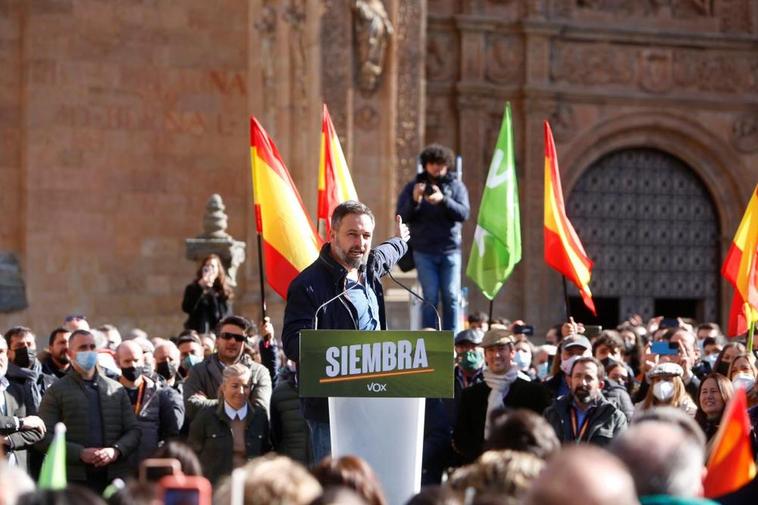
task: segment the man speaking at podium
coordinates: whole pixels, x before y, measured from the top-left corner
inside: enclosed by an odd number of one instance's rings
[[[297,276],[289,286],[284,317],[283,334],[284,352],[291,361],[299,362],[299,346],[300,330],[314,328],[315,315],[319,324],[315,329],[382,330],[387,328],[381,279],[407,251],[406,243],[410,237],[408,229],[400,217],[396,217],[395,235],[372,250],[371,245],[375,223],[374,215],[366,205],[356,201],[346,201],[335,208],[331,218],[330,241],[323,246],[317,259]],[[330,439],[328,406],[326,398],[304,398],[302,403],[304,416],[310,429],[314,463],[330,453],[331,444]]]

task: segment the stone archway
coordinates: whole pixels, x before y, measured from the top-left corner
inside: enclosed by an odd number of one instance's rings
[[[606,307],[605,324],[614,324],[615,319],[609,311],[617,311],[618,320],[623,320],[633,313],[639,313],[646,318],[661,314],[690,316],[702,321],[718,321],[720,309],[719,297],[720,229],[716,207],[705,184],[686,163],[666,152],[655,148],[642,147],[616,150],[601,157],[587,168],[577,181],[568,199],[567,212],[595,265],[591,287],[595,298]]]

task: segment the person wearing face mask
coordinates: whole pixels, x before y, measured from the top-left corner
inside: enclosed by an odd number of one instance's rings
[[[127,461],[139,445],[141,434],[135,414],[126,391],[119,383],[104,376],[97,369],[97,355],[94,335],[89,330],[75,330],[69,338],[69,356],[72,366],[67,375],[52,385],[43,397],[39,414],[46,426],[54,427],[59,421],[66,425],[66,470],[69,483],[75,483],[89,488],[100,494],[114,478],[126,479],[132,470]],[[36,446],[44,454],[53,440],[53,430],[48,430],[43,440]]]
[[[484,349],[485,367],[483,374],[484,381],[463,390],[457,420],[453,434],[454,448],[461,456],[464,463],[473,462],[482,452],[489,430],[488,422],[492,412],[503,408],[508,409],[525,408],[541,414],[550,403],[550,394],[542,385],[526,380],[520,376],[515,360],[516,351],[514,338],[509,330],[497,328],[490,330],[485,334],[481,345]]]
[[[36,337],[29,328],[21,326],[10,328],[5,334],[5,339],[8,349],[8,355],[9,361],[6,376],[7,380],[18,385],[23,392],[23,398],[27,415],[37,415],[43,395],[57,379],[54,375],[45,373],[41,363],[36,356]],[[29,451],[28,458],[28,469],[31,476],[36,479],[38,477],[44,455],[33,451]]]
[[[179,373],[180,361],[180,351],[174,343],[168,340],[163,340],[155,346],[154,356],[156,365],[155,371],[162,381],[181,395],[183,394],[183,380]]]
[[[178,436],[184,420],[184,406],[181,394],[169,387],[157,383],[144,374],[144,356],[141,346],[133,340],[123,342],[117,346],[115,358],[121,372],[120,383],[124,386],[137,419],[141,433],[141,440],[138,448],[129,459],[130,466],[135,467],[144,459],[150,456],[161,443]]]
[[[535,371],[535,381],[542,382],[549,378],[551,362],[555,359],[557,349],[555,345],[545,344],[538,347],[533,356],[533,367]]]
[[[714,370],[717,361],[722,348],[716,339],[712,337],[705,337],[701,342],[703,347],[702,347],[700,360],[693,369],[693,373],[702,380],[703,378]]]
[[[749,408],[758,404],[758,388],[754,387],[756,382],[756,376],[758,376],[758,371],[755,365],[755,360],[752,355],[745,353],[735,356],[732,360],[728,374],[734,389],[740,388],[744,389],[747,395],[748,405]]]
[[[591,357],[592,347],[588,339],[581,335],[573,334],[566,337],[561,341],[560,348],[560,364],[558,370],[545,382],[545,386],[549,389],[552,394],[553,399],[566,395],[570,392],[570,388],[568,384],[568,379],[573,362],[579,357]]]
[[[637,413],[657,407],[666,406],[677,408],[694,418],[697,411],[697,407],[688,394],[682,379],[684,372],[681,366],[670,362],[665,362],[657,365],[648,375],[651,385],[644,400],[636,404]]]
[[[201,343],[199,335],[193,330],[185,330],[176,338],[176,345],[180,352],[180,362],[178,371],[180,376],[186,381],[190,371],[194,366],[200,363],[205,359],[203,347]]]
[[[523,338],[515,343],[515,349],[516,351],[514,359],[516,365],[520,372],[520,376],[526,380],[534,380],[536,377],[536,372],[532,367],[533,351],[533,347],[526,337]]]

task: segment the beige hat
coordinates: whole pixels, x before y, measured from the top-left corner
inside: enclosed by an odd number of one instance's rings
[[[492,329],[485,333],[481,346],[485,348],[503,344],[514,344],[515,342],[512,332],[506,329],[496,328],[497,329]]]
[[[684,372],[681,366],[675,363],[669,362],[665,362],[657,365],[653,369],[648,375],[651,378],[661,376],[677,376],[682,377]]]

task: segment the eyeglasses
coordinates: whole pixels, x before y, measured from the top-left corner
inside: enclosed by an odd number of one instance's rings
[[[73,314],[65,317],[64,322],[70,322],[76,320],[86,320],[86,316],[79,314]]]
[[[246,340],[246,336],[244,335],[233,333],[228,332],[224,332],[219,334],[219,338],[226,340],[230,340],[233,339],[238,342],[243,342]]]

